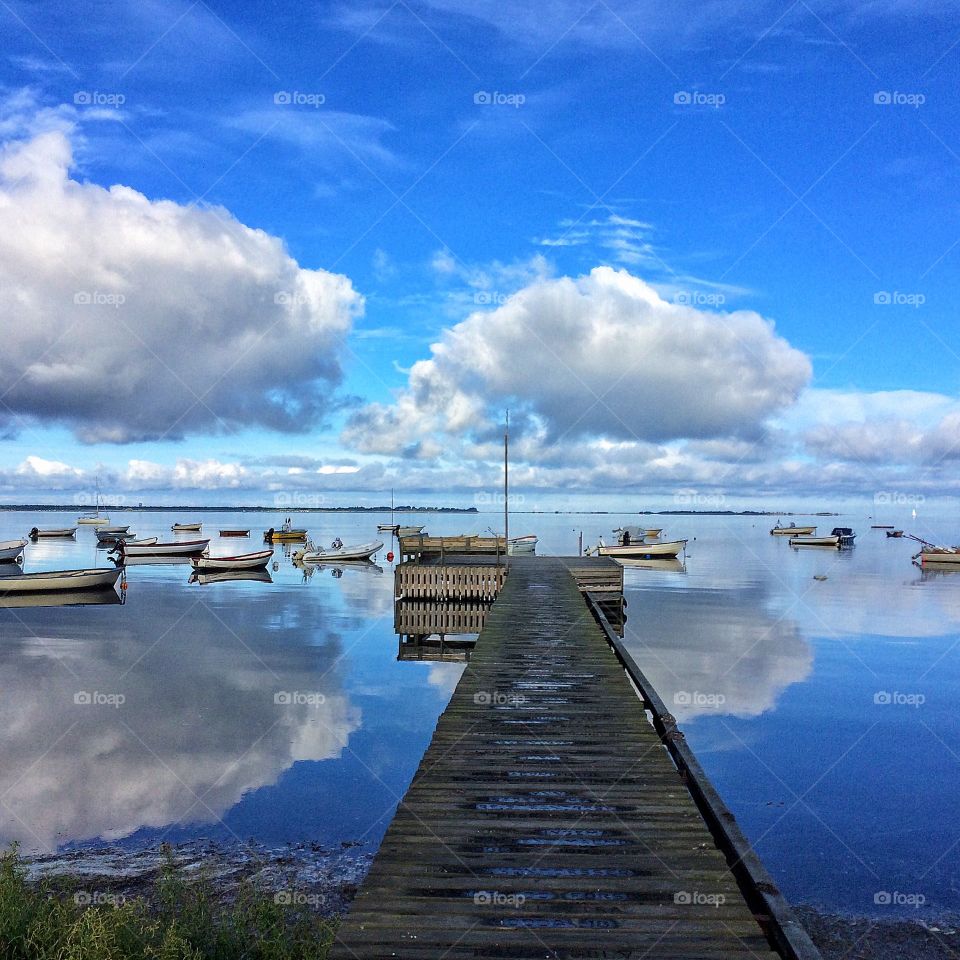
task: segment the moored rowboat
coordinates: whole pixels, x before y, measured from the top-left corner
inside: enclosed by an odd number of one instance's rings
[[[273,555],[273,550],[271,549],[241,555],[218,557],[192,557],[190,561],[195,571],[212,571],[249,570],[263,568],[268,564]]]
[[[23,539],[16,540],[0,541],[0,562],[7,562],[14,561],[23,554],[24,547],[27,545],[27,540]]]
[[[538,537],[532,534],[514,538],[510,538],[507,543],[507,549],[508,555],[521,555],[534,553],[538,542]]]
[[[195,523],[174,523],[171,527],[172,532],[201,532],[202,524],[200,521]]]
[[[626,558],[647,559],[675,557],[684,550],[687,539],[674,541],[653,543],[631,543],[627,546],[622,544],[606,546],[601,539],[597,546],[588,552],[596,551],[600,556],[607,556],[615,558]]]
[[[855,535],[851,528],[834,528],[829,536],[806,536],[790,537],[789,546],[820,546],[838,548],[854,545]]]
[[[209,544],[209,539],[174,542],[155,542],[151,543],[118,541],[117,548],[122,557],[165,557],[174,556],[187,557],[201,554],[206,550]]]
[[[0,578],[0,593],[55,592],[70,590],[94,590],[114,586],[123,572],[123,567],[111,567],[39,572]]]
[[[221,529],[218,534],[222,537],[248,537],[250,534],[250,529]]]
[[[34,526],[29,533],[29,537],[34,540],[41,538],[70,538],[75,537],[77,527],[67,528],[56,528],[40,529]]]
[[[960,547],[929,547],[925,546],[913,559],[919,559],[921,566],[928,563],[943,564],[956,564],[960,565]]]
[[[770,530],[770,534],[776,536],[787,536],[791,537],[798,536],[807,536],[815,534],[817,526],[798,526],[792,522],[789,526],[781,526],[779,522]]]

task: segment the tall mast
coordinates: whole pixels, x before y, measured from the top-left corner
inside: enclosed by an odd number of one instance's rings
[[[506,413],[504,439],[504,519],[505,541],[505,553],[508,549],[509,535],[509,478],[508,455],[509,433],[509,409]]]

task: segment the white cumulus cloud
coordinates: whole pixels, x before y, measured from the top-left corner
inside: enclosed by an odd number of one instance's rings
[[[82,441],[127,442],[257,426],[292,432],[316,425],[330,408],[330,393],[340,380],[339,350],[364,302],[346,276],[303,268],[288,254],[281,239],[240,223],[226,210],[151,199],[126,186],[103,187],[73,178],[71,131],[66,125],[5,143],[0,154],[0,335],[3,339],[0,374],[4,387],[0,417],[17,424],[33,421],[67,424]]]

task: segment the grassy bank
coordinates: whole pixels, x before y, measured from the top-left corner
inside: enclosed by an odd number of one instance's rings
[[[16,849],[0,855],[0,960],[253,960],[323,960],[328,954],[337,922],[317,916],[297,893],[265,894],[249,884],[242,885],[233,902],[224,906],[215,896],[211,882],[203,876],[187,878],[170,859],[157,882],[156,894],[149,903],[140,897],[128,899],[77,881],[71,884],[29,883]]]

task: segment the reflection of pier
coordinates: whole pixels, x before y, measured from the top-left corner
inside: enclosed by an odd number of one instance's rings
[[[619,640],[600,607],[624,611],[609,586],[623,571],[609,559],[514,557],[498,598],[486,613],[476,646],[352,909],[339,930],[333,958],[483,958],[711,957],[746,960],[779,955],[797,960],[820,958],[684,741],[673,718]],[[421,628],[443,622],[442,612],[424,610]]]
[[[478,634],[482,631],[486,616],[491,607],[490,603],[463,601],[413,601],[398,601],[395,606],[395,631],[399,636],[398,660],[457,661],[468,662]]]

